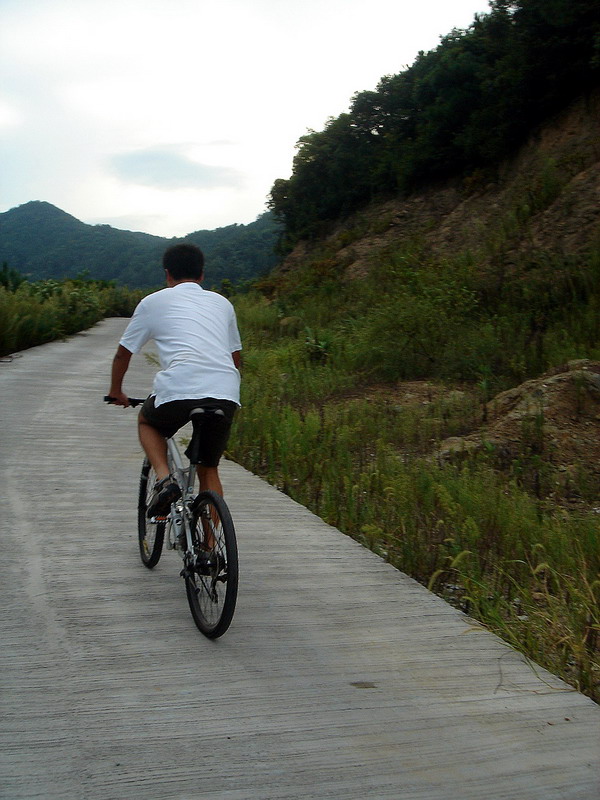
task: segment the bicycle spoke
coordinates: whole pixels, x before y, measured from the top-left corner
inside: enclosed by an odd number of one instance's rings
[[[165,520],[160,518],[148,519],[146,512],[156,479],[155,473],[146,458],[141,471],[138,502],[138,540],[141,559],[144,565],[150,569],[158,563],[162,552],[165,528]]]
[[[212,638],[222,635],[230,625],[236,603],[238,579],[237,549],[233,524],[227,508],[222,498],[211,492],[202,492],[196,500],[193,509],[193,529],[194,553],[186,555],[186,564],[182,573],[186,582],[186,589],[191,612],[197,626],[206,635]]]

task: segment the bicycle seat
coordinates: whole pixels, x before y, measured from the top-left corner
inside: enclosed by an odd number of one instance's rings
[[[224,412],[221,408],[208,406],[206,407],[201,407],[195,408],[190,411],[189,417],[192,422],[194,422],[194,416],[202,414],[212,414],[224,416]]]

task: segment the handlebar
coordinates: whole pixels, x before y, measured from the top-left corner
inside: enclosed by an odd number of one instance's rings
[[[145,398],[137,398],[129,397],[128,399],[130,406],[134,407],[142,404],[145,402]],[[104,397],[104,401],[111,404],[115,402],[115,398],[112,397],[108,395]]]

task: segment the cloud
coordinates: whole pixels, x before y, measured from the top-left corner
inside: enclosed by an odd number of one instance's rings
[[[18,125],[22,122],[22,116],[20,112],[10,104],[6,102],[0,97],[0,129],[5,128],[11,128]]]
[[[419,52],[437,46],[441,34],[470,24],[476,11],[484,13],[489,0],[425,0],[417,5],[390,0],[237,0],[84,0],[0,0],[2,19],[0,34],[0,146],[2,157],[0,212],[33,199],[49,201],[84,221],[117,221],[165,236],[253,221],[262,210],[274,180],[290,176],[297,141],[308,129],[321,130],[328,119],[346,111],[355,92],[374,88],[383,75],[397,73]]]
[[[243,175],[237,170],[227,167],[203,164],[192,160],[179,151],[179,147],[157,147],[115,155],[111,160],[111,167],[118,177],[127,182],[163,189],[180,189],[184,188],[205,189],[212,189],[228,187],[240,187],[243,183]]]

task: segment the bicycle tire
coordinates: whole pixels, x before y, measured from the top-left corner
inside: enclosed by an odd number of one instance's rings
[[[164,540],[165,522],[154,523],[150,522],[146,515],[148,503],[156,480],[156,475],[147,458],[143,463],[140,478],[138,506],[138,543],[142,562],[148,569],[152,569],[158,562],[161,556]]]
[[[183,572],[190,611],[197,627],[208,638],[214,639],[224,634],[230,626],[234,614],[237,597],[239,572],[237,542],[233,522],[225,501],[217,494],[211,491],[204,491],[197,496],[192,506],[192,537],[194,545],[194,553],[187,556],[187,562]],[[206,550],[211,543],[206,538],[212,534],[213,548]],[[204,560],[208,552],[208,567]]]

